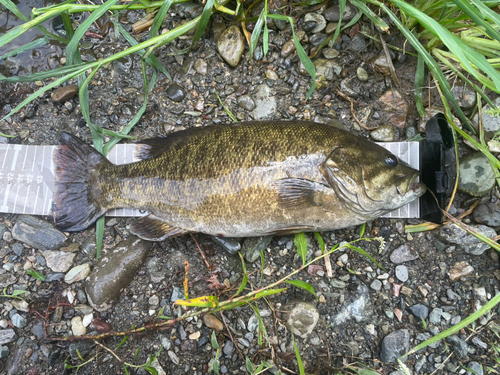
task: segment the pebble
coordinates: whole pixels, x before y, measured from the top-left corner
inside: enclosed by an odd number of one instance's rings
[[[71,328],[74,336],[81,336],[86,334],[86,329],[84,325],[83,324],[82,318],[80,316],[76,316],[71,319]]]
[[[207,314],[203,316],[203,321],[206,326],[217,331],[222,331],[224,327],[223,328],[223,323],[215,316],[212,314]]]
[[[24,215],[19,217],[12,231],[13,238],[36,249],[41,249],[56,250],[63,246],[67,238],[64,234],[53,227],[50,223],[31,216],[26,216]]]
[[[382,287],[382,282],[380,280],[376,279],[370,284],[370,288],[371,288],[376,291],[380,291]]]
[[[0,345],[2,345],[7,344],[15,340],[16,335],[13,329],[9,328],[10,329],[4,329],[0,330]]]
[[[223,353],[228,357],[230,357],[232,354],[234,350],[234,345],[232,341],[228,340],[225,344],[223,349]]]
[[[180,363],[180,360],[178,356],[171,350],[170,349],[167,353],[172,362],[177,365]]]
[[[217,43],[217,47],[219,52],[222,57],[231,67],[235,68],[239,63],[245,47],[245,41],[243,36],[240,30],[237,26],[233,25],[225,30],[220,37]]]
[[[468,353],[468,347],[466,342],[458,337],[459,336],[447,336],[446,341],[452,345],[458,358],[464,358]]]
[[[327,23],[324,17],[319,14],[314,12],[310,12],[305,15],[303,20],[304,24],[312,22],[316,25],[309,31],[310,34],[314,34],[319,32],[325,29],[327,24]]]
[[[193,66],[195,71],[199,74],[204,75],[208,74],[207,73],[207,64],[205,60],[201,59],[196,59]]]
[[[405,243],[397,248],[391,253],[390,258],[391,261],[396,264],[399,264],[414,260],[419,258],[419,254],[415,251],[411,245]]]
[[[185,93],[182,87],[175,83],[171,83],[166,90],[166,94],[169,99],[175,102],[180,102],[184,99],[185,95]]]
[[[10,351],[8,347],[6,346],[0,346],[0,359],[4,359],[8,357],[10,353]]]
[[[434,308],[431,312],[429,316],[429,322],[436,325],[440,323],[441,317],[443,313],[443,309],[439,308]]]
[[[477,336],[473,336],[471,341],[472,341],[473,344],[482,349],[487,350],[488,346],[485,342],[484,342]]]
[[[29,312],[29,304],[24,300],[17,299],[13,299],[11,302],[11,303],[15,309],[24,312]]]
[[[480,255],[490,248],[490,246],[483,242],[454,223],[449,223],[440,228],[437,236],[440,240],[445,241],[451,244],[455,244],[461,246],[466,253],[474,255]],[[489,227],[482,225],[470,225],[471,228],[484,235],[487,237],[492,238],[496,236],[496,231]]]
[[[316,76],[317,80],[324,79],[328,81],[332,81],[336,75],[340,75],[342,69],[339,64],[335,61],[326,59],[315,59],[314,64],[316,71]],[[301,73],[305,75],[309,75],[301,63],[301,69],[302,67]]]
[[[57,102],[64,102],[69,100],[74,97],[74,95],[78,92],[79,88],[77,85],[67,85],[69,86],[60,87],[55,90],[50,97]]]
[[[244,240],[242,247],[242,252],[244,255],[246,260],[251,263],[255,262],[258,259],[260,259],[260,251],[265,250],[271,242],[273,236],[255,237],[249,237]]]
[[[459,174],[458,187],[460,190],[473,196],[480,197],[490,192],[495,185],[495,175],[487,157],[481,152],[477,152],[475,153],[471,153],[461,158],[459,164]]]
[[[386,55],[382,52],[373,62],[373,66],[377,71],[383,75],[389,75],[390,73],[390,69],[389,64],[387,60]]]
[[[398,358],[405,354],[409,351],[409,344],[410,336],[409,331],[405,329],[400,329],[402,330],[395,331],[391,333],[384,338],[382,342],[380,356],[381,361],[386,363],[391,362],[397,362]],[[405,357],[400,359],[404,362],[408,358]]]
[[[498,117],[487,113],[491,108],[488,104],[482,108],[482,115],[484,131],[486,136],[492,138],[500,129],[500,122]],[[493,102],[496,107],[500,107],[500,97],[497,97]],[[478,115],[476,114],[473,121],[477,124],[478,122]]]
[[[366,48],[366,44],[365,37],[361,34],[356,34],[351,40],[350,45],[350,49],[354,50],[354,51],[362,53],[365,48]]]
[[[395,132],[393,126],[388,124],[389,125],[382,125],[380,126],[376,129],[371,131],[370,133],[370,137],[374,140],[380,142],[393,142],[395,138]]]
[[[24,328],[27,324],[28,323],[26,318],[23,316],[17,313],[16,313],[12,315],[11,320],[13,325],[18,328]]]
[[[451,281],[455,281],[459,279],[467,276],[473,273],[474,269],[470,264],[465,261],[461,261],[456,263],[455,263],[453,267],[450,271],[450,277]]]
[[[347,302],[340,307],[340,312],[332,316],[331,319],[332,323],[336,326],[344,324],[350,320],[354,320],[359,323],[369,320],[373,313],[373,309],[369,293],[368,287],[362,283],[359,283],[355,290],[352,285],[346,290],[349,290],[350,294],[346,299]]]
[[[428,309],[426,306],[421,304],[418,304],[411,307],[411,310],[413,314],[414,315],[418,318],[422,320],[424,320],[427,318],[428,314]]]
[[[76,253],[71,253],[60,251],[47,250],[45,251],[40,251],[45,259],[47,265],[53,272],[60,273],[64,273],[68,271],[72,265],[75,257],[76,257]]]
[[[83,280],[89,275],[90,271],[90,264],[86,263],[81,265],[80,265],[73,268],[65,275],[64,280],[67,284],[72,284],[79,281]]]
[[[406,282],[408,279],[408,269],[406,266],[402,265],[398,265],[395,269],[395,276],[402,282]]]
[[[283,311],[286,311],[286,319],[288,326],[296,336],[303,338],[308,337],[314,329],[319,319],[319,313],[315,305],[309,302],[297,301],[292,301],[283,307]]]
[[[401,95],[397,90],[390,90],[380,97],[379,100],[386,108],[386,112],[388,113],[390,122],[394,125],[403,129],[406,125],[406,120],[408,112],[408,108]]]
[[[360,81],[364,82],[368,80],[369,79],[369,75],[367,71],[362,67],[358,67],[357,70],[357,76]]]
[[[451,88],[451,92],[457,101],[460,107],[465,110],[473,108],[476,104],[476,91],[467,85],[456,84]]]
[[[333,5],[325,10],[324,16],[328,21],[337,22],[339,21],[340,17],[340,9],[339,5]],[[342,22],[349,21],[357,14],[357,8],[349,4],[345,6],[345,8],[344,13],[342,18]]]
[[[497,203],[487,202],[489,203],[480,203],[473,212],[473,217],[475,221],[481,224],[488,226],[495,227],[500,226],[500,208],[497,201]]]
[[[247,324],[247,329],[249,332],[253,332],[257,330],[259,324],[257,315],[255,314],[253,314],[250,318]]]
[[[329,35],[334,33],[338,25],[338,23],[336,22],[329,22],[326,27],[325,32]]]
[[[265,84],[260,84],[256,89],[252,96],[255,104],[255,108],[252,112],[252,116],[257,120],[261,120],[272,117],[275,115],[277,108],[277,104],[276,97],[273,93],[269,86]]]
[[[248,111],[253,111],[253,110],[256,106],[255,102],[253,100],[250,95],[241,95],[237,100],[239,106]]]
[[[131,282],[139,268],[144,262],[151,246],[151,242],[141,240],[134,236],[130,236],[128,239],[120,243],[113,251],[109,251],[106,255],[101,257],[86,282],[85,287],[90,305],[98,311],[105,311],[114,305],[119,299],[122,292]]]
[[[323,56],[327,59],[334,59],[338,57],[339,56],[339,52],[336,49],[332,48],[324,48],[322,51]]]
[[[482,375],[484,374],[483,370],[483,366],[479,363],[474,361],[472,361],[468,363],[466,367],[468,368],[466,375]]]

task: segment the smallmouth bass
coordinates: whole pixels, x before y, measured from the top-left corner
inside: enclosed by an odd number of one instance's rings
[[[56,168],[56,187],[54,195],[53,215],[57,228],[66,231],[78,231],[86,229],[108,210],[115,208],[137,208],[151,213],[131,224],[131,232],[144,239],[156,241],[190,232],[200,232],[217,236],[242,237],[287,233],[334,230],[361,224],[407,204],[426,192],[426,186],[415,181],[419,172],[402,163],[386,149],[362,137],[329,125],[300,121],[262,121],[203,127],[176,132],[165,137],[139,141],[142,145],[137,155],[141,160],[132,164],[114,165],[98,152],[75,136],[63,132],[54,160]]]

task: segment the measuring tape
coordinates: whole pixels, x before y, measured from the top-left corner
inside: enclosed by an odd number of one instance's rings
[[[37,215],[50,215],[51,213],[55,181],[55,167],[53,161],[53,155],[58,146],[29,146],[13,144],[0,144],[0,212],[5,213]],[[388,142],[386,143],[378,143],[415,169],[419,170],[419,142]],[[107,157],[113,164],[125,164],[139,161],[134,155],[138,144],[118,144],[110,151]],[[409,204],[383,216],[387,218],[420,218],[420,202],[418,198]],[[107,212],[106,216],[125,217],[145,216],[147,212],[135,209],[114,209]]]

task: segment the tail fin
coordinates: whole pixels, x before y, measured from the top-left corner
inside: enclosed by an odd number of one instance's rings
[[[101,206],[99,199],[100,188],[98,180],[99,170],[104,166],[111,164],[106,158],[90,146],[86,144],[77,137],[63,131],[60,140],[60,145],[54,155],[55,173],[55,189],[53,199],[52,215],[58,229],[66,231],[80,231],[85,229],[93,223],[106,212],[107,208]]]

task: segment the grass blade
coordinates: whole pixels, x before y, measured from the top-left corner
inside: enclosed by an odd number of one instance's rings
[[[305,290],[312,294],[316,299],[317,297],[317,296],[314,289],[310,284],[300,280],[287,280],[286,283],[293,285],[297,287]]]
[[[253,55],[254,52],[258,42],[262,29],[264,21],[266,18],[266,14],[265,7],[261,12],[255,26],[251,36],[250,45],[250,59],[252,59]]]
[[[406,354],[403,357],[407,356],[414,353],[419,350],[428,346],[453,334],[459,331],[475,321],[488,312],[495,308],[500,302],[500,294],[497,294],[481,308],[477,311],[473,313],[459,323],[448,329],[442,332],[423,342],[412,349]]]
[[[379,28],[382,32],[389,33],[389,27],[386,22],[382,20],[379,16],[374,13],[367,7],[365,3],[359,0],[351,0],[351,3],[356,6],[359,10],[371,20],[375,26]],[[340,12],[343,13],[343,10]],[[340,25],[340,21],[339,19],[339,23]]]
[[[241,259],[242,263],[243,270],[244,274],[242,281],[239,288],[237,292],[233,297],[233,298],[241,294],[244,290],[247,284],[248,280],[248,274],[244,260],[243,255],[242,257],[241,253],[238,253]]]
[[[204,32],[207,26],[212,13],[213,5],[214,7],[214,1],[216,0],[206,0],[206,2],[205,6],[201,15],[200,21],[198,22],[197,29],[193,38],[192,46],[193,45],[200,39]]]
[[[488,62],[485,57],[469,47],[448,30],[443,27],[436,21],[412,6],[400,0],[392,0],[392,3],[412,17],[417,19],[422,26],[440,39],[448,48],[459,59],[462,66],[477,79],[495,92],[500,92],[500,75]],[[480,75],[476,67],[486,73],[489,78]]]
[[[356,246],[350,244],[346,244],[345,246],[355,251],[364,256],[377,265],[379,268],[384,269],[384,267],[383,267],[369,254],[364,250]]]
[[[500,34],[487,22],[480,15],[477,8],[470,4],[470,0],[466,1],[462,0],[453,0],[454,3],[475,22],[478,26],[482,26],[485,30],[488,35],[493,39],[500,41]],[[489,9],[485,5],[481,3],[484,8]]]
[[[423,119],[425,116],[424,106],[422,97],[425,75],[425,65],[423,57],[419,54],[418,56],[416,73],[415,76],[415,87],[414,96],[418,113]]]
[[[68,45],[66,49],[66,56],[68,65],[72,65],[75,61],[75,58],[80,40],[88,30],[90,26],[113,6],[120,0],[108,0],[101,6],[94,11],[78,28],[75,32]]]
[[[173,3],[173,0],[165,0],[158,11],[151,26],[149,33],[149,37],[152,38],[156,36],[158,32],[160,27],[166,16],[168,11]]]
[[[0,59],[6,59],[6,58],[15,56],[20,53],[26,51],[34,49],[45,45],[49,42],[49,39],[46,35],[45,37],[37,39],[20,47],[13,50],[7,53],[0,57]]]
[[[296,344],[294,336],[292,330],[292,337],[294,349],[298,364],[299,370],[300,375],[305,375],[305,371],[303,363],[301,358],[300,353]]]

